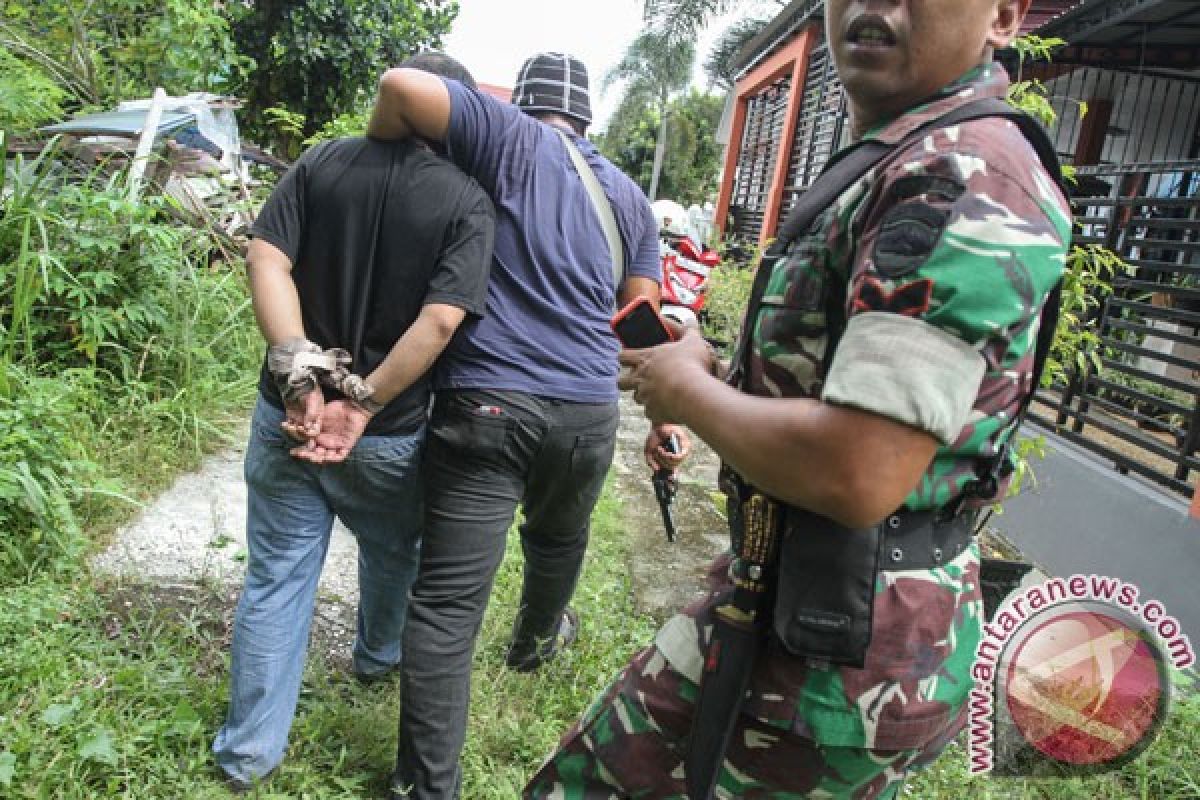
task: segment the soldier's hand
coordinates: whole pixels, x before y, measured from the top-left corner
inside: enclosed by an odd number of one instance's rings
[[[697,380],[712,380],[716,361],[714,351],[696,331],[688,330],[679,341],[650,348],[635,350],[622,350],[619,355],[620,363],[628,369],[623,373],[619,383],[622,389],[633,389],[635,401],[644,407],[647,417],[655,424],[682,419],[679,409],[681,387]]]

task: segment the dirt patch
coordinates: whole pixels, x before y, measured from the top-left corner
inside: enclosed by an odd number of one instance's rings
[[[195,671],[200,678],[218,678],[224,674],[232,636],[233,622],[239,591],[238,587],[190,583],[158,584],[109,580],[99,583],[97,590],[107,609],[103,623],[105,635],[110,640],[119,641],[123,650],[135,658],[165,626],[196,645]],[[354,617],[352,611],[339,603],[319,602],[314,619],[309,647],[310,655],[318,653],[332,669],[351,670],[350,654],[354,638]]]
[[[637,609],[663,620],[703,590],[705,569],[714,557],[729,546],[725,521],[714,501],[719,459],[703,442],[692,436],[693,452],[681,469],[678,478],[679,490],[674,502],[674,515],[677,532],[676,542],[668,542],[651,482],[651,473],[643,458],[643,444],[650,425],[628,392],[621,397],[622,418],[614,467],[626,528],[633,539],[633,553],[630,568]]]

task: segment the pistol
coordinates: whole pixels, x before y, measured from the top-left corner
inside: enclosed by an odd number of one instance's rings
[[[668,542],[675,542],[675,528],[672,512],[672,504],[677,491],[677,484],[674,474],[674,470],[667,468],[660,468],[654,472],[652,479],[655,494],[662,516]],[[672,434],[664,444],[664,449],[673,454],[677,454],[680,450],[676,435]]]

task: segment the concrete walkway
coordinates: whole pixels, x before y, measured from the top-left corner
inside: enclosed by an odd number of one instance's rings
[[[1122,475],[1090,453],[1038,428],[1029,428],[1029,433],[1046,435],[1047,457],[1033,466],[1038,482],[1004,504],[1004,513],[992,517],[991,524],[1045,572],[1055,575],[1094,574],[1111,576],[1137,586],[1144,601],[1154,599],[1162,603],[1168,614],[1177,618],[1194,645],[1200,643],[1200,521],[1189,518],[1186,504],[1132,477]]]

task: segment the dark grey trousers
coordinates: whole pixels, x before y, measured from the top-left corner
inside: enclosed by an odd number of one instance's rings
[[[460,756],[467,722],[474,645],[516,508],[522,504],[526,520],[519,529],[525,558],[524,584],[514,634],[514,644],[552,637],[576,586],[588,540],[589,522],[613,457],[618,416],[617,402],[597,404],[570,403],[514,392],[463,390],[438,393],[430,423],[422,470],[425,487],[425,528],[417,580],[413,587],[403,642],[402,689],[397,762],[392,796],[416,800],[457,799],[461,781]]]

